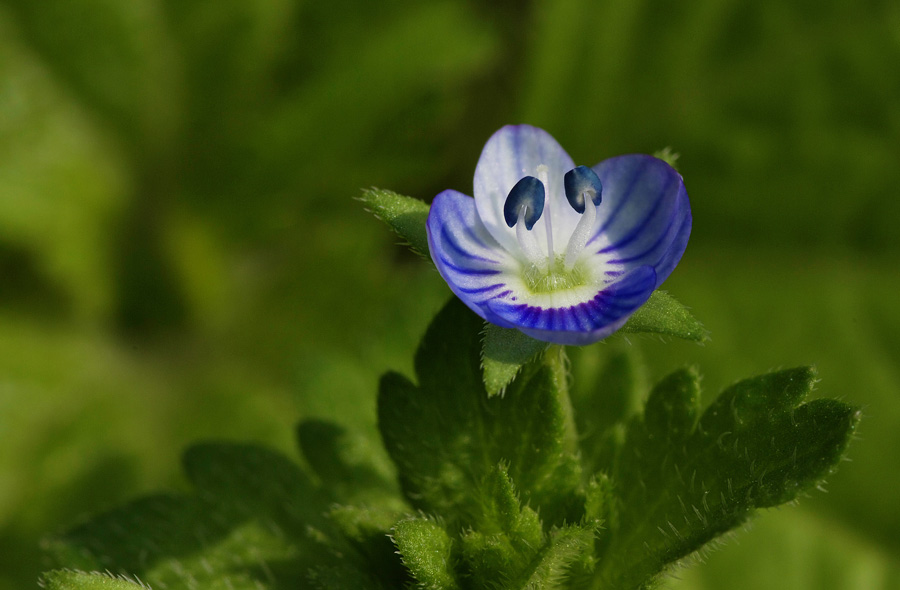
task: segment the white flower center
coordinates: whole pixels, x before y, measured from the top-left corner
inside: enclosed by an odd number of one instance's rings
[[[590,168],[580,166],[565,174],[565,193],[570,206],[582,216],[569,237],[564,253],[556,256],[553,246],[552,207],[545,203],[545,194],[554,195],[554,191],[547,191],[549,174],[548,167],[542,164],[536,167],[536,177],[525,177],[511,190],[504,207],[506,222],[511,228],[514,224],[519,250],[517,257],[521,265],[522,275],[525,284],[533,293],[548,293],[569,290],[584,285],[592,279],[582,256],[592,235],[597,217],[597,208],[601,201],[602,186],[598,177]],[[545,216],[544,225],[546,233],[546,254],[542,249],[531,230],[541,215]]]

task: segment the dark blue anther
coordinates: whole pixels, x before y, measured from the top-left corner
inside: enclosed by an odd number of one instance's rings
[[[596,173],[590,168],[586,166],[579,166],[565,173],[564,180],[564,184],[566,196],[571,206],[579,213],[583,213],[585,210],[584,193],[589,194],[594,205],[600,205],[602,198],[602,184]]]
[[[524,221],[526,229],[531,230],[542,214],[545,200],[545,188],[542,182],[533,176],[525,176],[514,185],[509,194],[504,205],[504,217],[508,227],[514,227],[518,220],[520,211],[524,208]]]

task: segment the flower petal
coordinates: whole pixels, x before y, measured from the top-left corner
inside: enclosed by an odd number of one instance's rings
[[[661,160],[645,155],[626,155],[606,160],[593,167],[604,186],[603,202],[599,210],[599,227],[587,245],[592,251],[608,255],[610,264],[619,265],[626,271],[637,266],[650,265],[656,271],[658,286],[667,278],[683,254],[690,234],[692,219],[688,198],[682,177],[670,166]]]
[[[486,303],[488,309],[507,324],[536,339],[560,344],[581,345],[593,343],[610,335],[621,327],[632,313],[647,301],[658,283],[656,273],[651,266],[640,266],[630,270],[617,281],[602,288],[594,297],[576,305],[565,307],[539,307],[520,302],[512,301],[508,298],[498,299],[489,299]]]
[[[568,240],[580,217],[569,205],[564,192],[564,174],[575,167],[572,160],[555,139],[544,130],[527,125],[510,126],[499,129],[486,143],[476,167],[474,179],[474,194],[477,211],[488,232],[510,252],[519,252],[519,247],[514,228],[508,227],[504,220],[503,207],[510,190],[524,176],[541,177],[538,167],[542,165],[547,166],[546,201],[544,213],[533,229],[539,244],[546,252],[547,242],[546,221],[552,219],[554,249],[556,253],[564,252]]]
[[[426,224],[430,254],[440,273],[455,294],[482,318],[505,327],[512,327],[496,317],[486,309],[486,302],[492,298],[509,293],[507,280],[510,269],[519,264],[495,240],[479,220],[473,198],[453,190],[447,190],[434,197]]]

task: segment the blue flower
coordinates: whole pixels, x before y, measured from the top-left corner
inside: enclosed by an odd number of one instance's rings
[[[460,299],[485,320],[506,328],[515,328],[536,339],[561,344],[584,345],[603,339],[619,329],[672,272],[687,246],[692,222],[688,198],[681,176],[664,161],[645,155],[626,155],[608,159],[591,168],[576,165],[549,133],[526,124],[501,128],[487,141],[474,172],[474,199],[451,189],[438,194],[431,205],[427,223],[429,251],[441,275]]]

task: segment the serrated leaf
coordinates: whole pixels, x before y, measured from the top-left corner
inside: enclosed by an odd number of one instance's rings
[[[430,208],[428,204],[416,199],[398,194],[388,190],[372,188],[364,191],[363,196],[359,198],[377,218],[384,222],[416,253],[428,259],[429,255],[426,227],[427,216]]]
[[[624,333],[656,333],[701,342],[708,339],[708,332],[699,321],[694,318],[687,308],[666,292],[662,291],[654,291],[649,300],[630,317],[620,331]]]
[[[403,562],[417,582],[416,587],[426,590],[451,590],[460,588],[453,570],[451,554],[453,542],[446,530],[436,522],[423,518],[414,518],[397,522],[393,532],[393,538]]]
[[[580,478],[572,453],[575,445],[571,418],[562,402],[565,391],[565,377],[560,356],[529,364],[508,389],[504,397],[487,398],[480,371],[480,345],[481,319],[453,297],[430,325],[416,355],[415,364],[419,385],[396,373],[388,373],[381,380],[378,403],[379,426],[387,449],[397,466],[402,489],[411,503],[425,512],[439,514],[453,522],[467,522],[477,518],[482,509],[474,492],[498,463],[509,464],[509,476],[515,481],[524,502],[539,505],[545,518],[552,519],[567,509],[572,489]]]
[[[394,524],[404,516],[402,512],[390,509],[348,505],[333,505],[328,513],[328,517],[347,540],[359,553],[368,567],[368,573],[384,580],[394,580],[403,579],[404,575],[401,564],[395,557],[395,550],[389,536]]]
[[[552,532],[548,541],[533,562],[527,574],[521,582],[512,587],[527,590],[549,590],[568,587],[565,583],[567,574],[580,562],[588,557],[593,547],[595,532],[592,527],[573,525]]]
[[[206,443],[192,446],[183,454],[184,471],[201,497],[237,514],[267,520],[301,538],[308,526],[327,527],[323,514],[327,505],[327,495],[315,488],[307,475],[301,471],[298,465],[279,453],[257,445],[234,443]]]
[[[403,508],[396,482],[396,472],[379,443],[359,433],[352,433],[335,423],[319,420],[305,420],[298,425],[297,432],[298,440],[303,454],[310,466],[331,494],[334,500],[346,504],[361,502],[368,505],[376,504],[399,510]]]
[[[525,363],[534,358],[548,347],[548,343],[536,340],[515,329],[503,328],[487,322],[484,329],[484,336],[482,354],[483,378],[486,390],[489,396],[497,395],[503,392]]]
[[[669,564],[700,548],[704,543],[744,522],[755,509],[789,502],[830,472],[842,455],[858,421],[858,411],[835,400],[817,400],[799,405],[811,390],[815,374],[809,367],[774,373],[742,381],[724,391],[699,418],[699,377],[691,370],[678,371],[661,381],[650,395],[643,416],[635,419],[627,426],[626,437],[612,472],[617,494],[617,509],[600,557],[598,580],[615,588],[640,588]]]
[[[544,543],[544,535],[538,514],[528,506],[521,506],[513,484],[505,467],[500,465],[487,477],[478,494],[482,498],[483,508],[478,520],[469,524],[472,528],[462,535],[462,556],[472,577],[483,587],[499,587],[504,580],[515,579],[526,569]]]
[[[42,574],[41,586],[47,590],[147,590],[150,588],[136,580],[121,576],[114,576],[108,573],[75,571],[71,570],[55,570]]]
[[[273,451],[251,445],[225,444],[203,444],[189,449],[184,456],[185,471],[198,492],[193,495],[159,495],[143,498],[96,517],[47,543],[46,549],[57,562],[84,570],[107,570],[117,574],[137,575],[152,587],[175,587],[196,584],[213,588],[258,589],[301,584],[308,566],[327,564],[335,551],[356,560],[353,549],[328,534],[331,524],[323,516],[327,506],[324,494],[316,490],[295,464]]]

